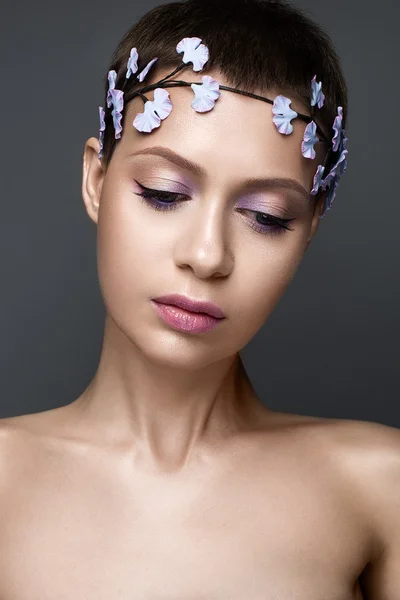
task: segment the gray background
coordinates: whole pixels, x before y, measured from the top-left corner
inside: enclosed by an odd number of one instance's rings
[[[98,106],[103,104],[103,78],[111,55],[120,38],[139,16],[160,2],[131,0],[49,2],[24,0],[0,5],[1,119],[0,328],[0,417],[36,412],[70,403],[82,393],[97,369],[101,346],[105,311],[97,280],[95,241],[96,227],[86,214],[81,196],[82,154],[86,138],[98,134]],[[360,0],[296,0],[298,4],[327,29],[341,56],[350,91],[349,136],[349,167],[340,184],[338,195],[309,249],[298,272],[265,326],[242,352],[245,365],[262,400],[273,409],[319,416],[367,420],[400,427],[399,377],[399,240],[400,206],[398,188],[397,151],[399,96],[399,3],[383,0],[377,3]]]

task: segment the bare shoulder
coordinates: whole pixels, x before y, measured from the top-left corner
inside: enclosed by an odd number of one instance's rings
[[[7,440],[18,439],[21,441],[30,439],[62,436],[67,432],[73,418],[76,401],[66,405],[38,412],[19,415],[7,418],[0,418],[0,444],[2,438],[6,442]]]
[[[9,463],[9,455],[10,453],[14,454],[16,447],[23,442],[27,430],[24,424],[26,415],[19,417],[0,418],[0,461],[3,467]]]
[[[391,600],[400,597],[400,429],[373,422],[354,421],[343,422],[332,427],[332,440],[343,467],[343,473],[346,478],[346,489],[351,493],[366,517],[366,522],[371,530],[375,541],[375,550],[360,579],[363,591],[370,600]]]
[[[45,411],[4,418],[0,418],[0,446],[4,453],[9,445],[20,443],[28,439],[30,435],[34,435],[44,431],[48,426],[54,413],[58,408]]]
[[[24,452],[24,436],[23,431],[17,426],[15,426],[14,418],[9,418],[5,419],[0,419],[0,490],[3,491],[6,489],[5,485],[10,483],[10,479],[18,468],[21,463]]]
[[[370,422],[358,420],[344,420],[336,419],[329,421],[327,429],[329,433],[328,439],[338,459],[347,470],[353,484],[358,484],[367,495],[365,501],[371,500],[372,502],[379,501],[379,494],[383,493],[385,487],[387,493],[390,486],[396,484],[400,487],[400,429],[375,422]],[[368,489],[370,493],[368,499]]]
[[[368,447],[382,450],[384,446],[386,450],[395,449],[400,439],[400,429],[398,428],[386,425],[380,423],[360,420],[342,419],[323,419],[322,422],[326,422],[332,430],[333,439],[339,442],[353,445],[352,442],[357,445],[360,443],[364,444]]]
[[[353,463],[358,469],[363,468],[372,473],[375,467],[381,468],[385,464],[387,469],[396,468],[400,460],[400,429],[375,422],[348,419],[322,418],[304,415],[286,415],[282,415],[282,424],[286,421],[288,426],[300,429],[319,444],[334,451],[338,460],[342,459],[350,468]]]
[[[292,430],[298,429],[309,450],[316,451],[328,466],[332,466],[360,510],[364,510],[370,521],[377,529],[380,535],[385,533],[385,527],[390,529],[390,518],[396,517],[400,524],[400,429],[379,423],[359,420],[321,418],[293,415],[288,415],[281,420]]]
[[[306,434],[306,438],[312,440],[312,447],[316,448],[332,473],[340,478],[341,488],[358,513],[363,515],[365,525],[370,531],[374,544],[368,574],[370,590],[380,589],[382,595],[383,586],[389,585],[396,586],[396,595],[387,595],[388,598],[400,597],[400,571],[397,567],[400,563],[400,429],[379,423],[359,420],[333,419],[317,419],[304,417],[301,426]],[[396,583],[392,583],[392,569],[396,571]],[[390,584],[385,583],[391,577]],[[377,595],[381,599],[387,596]]]
[[[342,466],[343,476],[347,475],[349,483],[353,486],[360,486],[366,504],[371,503],[378,507],[379,498],[389,491],[389,487],[397,484],[400,495],[400,429],[379,423],[359,420],[333,419],[324,419],[315,422],[316,435],[334,456],[337,464]]]
[[[53,431],[57,431],[55,425],[58,421],[60,412],[65,407],[63,407],[35,413],[0,419],[0,486],[6,482],[10,485],[10,479],[20,477],[24,471],[34,468],[35,460],[39,459],[43,446],[43,440],[51,436]]]

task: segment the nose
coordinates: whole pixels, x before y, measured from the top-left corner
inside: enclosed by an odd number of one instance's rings
[[[176,232],[177,238],[174,255],[176,265],[181,268],[189,267],[198,278],[204,279],[212,277],[225,277],[233,270],[234,260],[231,237],[229,233],[230,226],[226,210],[221,199],[214,196],[211,201],[199,200],[198,205],[185,214],[185,220],[180,230]]]

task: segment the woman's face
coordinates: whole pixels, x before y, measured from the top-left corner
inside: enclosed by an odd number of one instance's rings
[[[314,210],[315,197],[309,195],[317,167],[321,162],[323,149],[317,150],[316,160],[305,159],[301,153],[301,143],[306,124],[298,119],[293,121],[294,131],[290,136],[279,134],[272,120],[272,105],[223,90],[213,109],[206,113],[198,113],[190,106],[194,95],[190,87],[168,88],[173,107],[170,115],[152,133],[140,133],[132,125],[134,117],[143,110],[143,101],[137,96],[125,109],[124,129],[105,175],[97,157],[98,141],[92,137],[86,144],[83,188],[83,196],[89,215],[98,227],[97,245],[99,280],[107,311],[118,328],[144,354],[156,362],[185,368],[205,366],[234,354],[247,344],[269,316],[291,280],[318,225],[321,204]],[[159,316],[151,299],[174,292],[194,299],[211,301],[221,307],[227,317],[208,333],[196,334],[179,331],[166,324]],[[141,186],[164,192],[164,201],[146,200],[139,195],[144,191]],[[188,69],[179,79],[201,82],[201,76]],[[288,220],[285,229],[274,223],[266,215]],[[292,109],[308,114],[307,107],[293,101]],[[220,84],[227,85],[219,71],[212,74]],[[264,179],[264,184],[252,184],[247,181],[251,179]],[[272,90],[267,96],[272,99],[278,94]],[[152,91],[146,97],[153,99]]]

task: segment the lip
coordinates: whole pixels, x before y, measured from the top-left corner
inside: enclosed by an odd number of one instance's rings
[[[198,313],[188,311],[175,305],[171,305],[158,302],[152,301],[155,308],[160,318],[171,327],[176,330],[182,331],[191,334],[199,334],[208,333],[220,324],[224,319],[214,317],[202,312]]]
[[[224,312],[215,304],[210,302],[194,300],[182,295],[173,294],[158,297],[153,299],[154,302],[175,306],[194,313],[204,313],[215,318],[220,319],[226,318]]]

